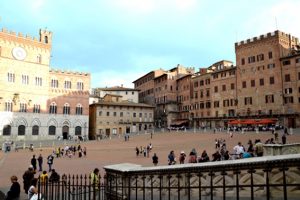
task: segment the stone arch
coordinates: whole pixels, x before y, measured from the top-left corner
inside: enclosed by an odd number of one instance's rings
[[[84,122],[81,120],[77,119],[74,123],[74,127],[79,126],[83,127],[84,126]]]
[[[16,119],[16,126],[24,125],[26,128],[28,125],[28,123],[26,119],[22,117],[20,117]]]
[[[34,118],[31,123],[31,126],[37,125],[37,126],[41,127],[41,123],[39,119],[38,118]]]
[[[54,118],[50,119],[47,123],[48,128],[49,126],[53,126],[58,127],[58,122],[54,119],[52,119]]]
[[[61,122],[61,127],[66,126],[72,127],[71,126],[72,122],[71,124],[70,120],[66,119]]]

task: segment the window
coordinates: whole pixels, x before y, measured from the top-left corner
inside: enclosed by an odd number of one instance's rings
[[[79,103],[76,107],[76,115],[82,115],[83,111],[82,105],[80,104]]]
[[[39,126],[35,125],[32,127],[32,135],[39,135]]]
[[[215,86],[214,88],[214,92],[217,93],[218,91],[218,86]]]
[[[210,102],[206,102],[206,108],[210,108],[211,107],[211,103]]]
[[[246,81],[243,81],[242,84],[242,88],[246,88]]]
[[[75,129],[75,135],[80,136],[82,132],[82,127],[80,126],[76,126]]]
[[[290,82],[291,81],[290,76],[290,74],[285,74],[285,82]]]
[[[58,80],[56,79],[51,79],[51,88],[58,88]]]
[[[214,108],[218,108],[219,106],[219,101],[214,101]]]
[[[57,112],[57,106],[54,102],[52,103],[51,104],[49,109],[49,113],[52,114],[56,114]]]
[[[292,92],[292,88],[285,88],[284,92],[285,90],[285,94],[292,94],[293,90]]]
[[[134,95],[134,91],[132,91],[132,95]]]
[[[300,63],[300,58],[296,58],[295,62],[298,63]]]
[[[223,107],[228,107],[229,105],[229,100],[223,100]]]
[[[265,102],[268,103],[274,103],[274,95],[266,95],[265,98]]]
[[[71,89],[71,81],[69,80],[65,80],[64,85],[64,89]]]
[[[243,57],[241,60],[242,65],[246,64],[245,63],[245,59]]]
[[[252,105],[252,97],[245,97],[244,100],[245,105]]]
[[[38,55],[37,56],[37,63],[41,63],[42,62],[42,58],[40,54]]]
[[[206,90],[206,96],[209,97],[210,95],[210,91],[208,90]]]
[[[264,84],[264,79],[262,79],[264,78],[260,79],[260,86],[263,86]]]
[[[263,61],[264,59],[264,54],[261,54],[257,55],[257,61]]]
[[[8,72],[7,77],[8,82],[13,82],[14,84],[15,80],[15,74],[13,73],[9,73]]]
[[[136,117],[136,113],[133,113],[133,117]]]
[[[120,117],[123,117],[123,112],[120,112]]]
[[[235,88],[235,84],[233,83],[231,83],[231,90],[234,90]]]
[[[142,113],[139,113],[139,117],[141,118],[142,117]]]
[[[110,114],[110,112],[108,112],[107,111],[106,116],[109,116]]]
[[[70,114],[70,107],[68,103],[64,104],[63,110],[63,114],[68,115]]]
[[[274,77],[270,77],[270,85],[274,84],[275,82],[275,81]]]
[[[83,82],[77,82],[77,90],[81,90],[81,92],[84,88],[84,86]]]
[[[47,45],[48,41],[48,36],[45,36],[44,39],[44,40]]]
[[[19,112],[27,112],[27,104],[25,103],[20,103],[20,107]]]
[[[287,60],[283,61],[283,66],[290,65],[291,64],[290,60]]]
[[[113,116],[117,116],[117,113],[115,112],[113,112]]]
[[[38,104],[34,104],[33,109],[33,113],[40,113],[40,105]]]
[[[42,78],[40,77],[35,77],[35,85],[38,86],[42,86]]]
[[[29,84],[29,76],[27,75],[22,75],[22,84],[27,85]]]
[[[222,85],[222,91],[226,91],[226,85]]]
[[[204,81],[202,80],[200,80],[200,86],[203,86],[204,85]]]
[[[254,63],[255,61],[255,56],[252,56],[248,57],[248,63]]]
[[[5,102],[5,111],[10,112],[12,112],[13,108],[13,106],[12,102],[8,101],[10,102]]]
[[[20,125],[19,127],[18,125],[18,135],[25,135],[25,126],[24,125]]]
[[[285,104],[292,103],[293,103],[293,96],[289,96],[291,97],[284,97],[284,102]]]
[[[5,125],[3,129],[3,136],[7,136],[11,135],[11,126],[9,125]]]
[[[267,67],[269,69],[275,68],[275,64],[273,62],[272,64],[268,64]]]
[[[197,99],[198,99],[198,92],[194,92],[194,98]]]
[[[251,87],[255,87],[255,80],[251,80]]]
[[[195,80],[194,85],[195,88],[198,87],[198,81],[196,81]]]
[[[56,133],[56,127],[54,126],[49,126],[48,134],[51,135],[55,135]]]
[[[268,55],[269,59],[272,59],[273,57],[272,52],[269,52]]]
[[[99,111],[98,115],[101,116],[102,116],[102,111]]]

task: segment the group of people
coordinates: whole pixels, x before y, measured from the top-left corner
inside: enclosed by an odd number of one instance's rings
[[[80,158],[87,155],[87,148],[85,147],[82,148],[80,144],[76,146],[69,146],[67,145],[63,148],[56,148],[53,152],[54,155],[56,155],[56,158],[64,157],[73,158],[71,157],[76,156],[77,151],[78,153],[78,157]]]
[[[145,157],[149,157],[149,155],[153,147],[151,143],[150,143],[145,147],[140,146],[140,148],[136,147],[135,149],[136,153],[136,156],[143,155]]]

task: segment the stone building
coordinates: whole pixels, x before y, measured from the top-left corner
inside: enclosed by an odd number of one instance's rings
[[[110,94],[115,95],[119,95],[122,100],[123,101],[127,101],[137,103],[139,102],[139,91],[138,89],[130,88],[126,88],[122,85],[120,86],[111,87],[101,88],[97,88],[93,89],[93,93],[101,99],[104,98],[105,95]]]
[[[73,72],[51,69],[50,64],[52,41],[52,32],[45,30],[39,30],[39,39],[20,33],[10,32],[3,28],[0,34],[0,134],[1,140],[6,139],[20,140],[29,139],[53,139],[59,136],[66,138],[70,136],[79,135],[83,136],[88,134],[88,107],[90,80],[90,74],[86,73]]]
[[[207,68],[203,68],[198,72],[193,72],[181,73],[181,76],[171,76],[166,73],[156,77],[154,80],[154,95],[156,110],[155,121],[159,121],[155,125],[165,127],[172,125],[172,121],[189,121],[189,127],[225,127],[231,119],[275,119],[277,124],[289,127],[300,127],[300,62],[299,55],[300,50],[298,38],[292,36],[279,31],[275,31],[264,35],[236,43],[235,45],[236,61],[236,66],[230,61],[223,60],[216,63]],[[136,83],[144,78],[146,75],[134,82],[136,87],[142,88]],[[171,91],[170,84],[173,88],[176,80],[176,91]],[[182,75],[191,73],[191,76],[183,77]],[[190,80],[190,85],[185,81]],[[153,91],[150,87],[146,90]],[[168,103],[172,100],[172,104]]]
[[[153,122],[154,108],[153,106],[141,103],[136,103],[129,101],[121,101],[120,95],[108,94],[103,99],[97,103],[90,104],[90,137],[95,139],[98,138],[109,137],[113,135],[122,135],[132,133],[145,133],[146,131],[150,131],[153,127]]]

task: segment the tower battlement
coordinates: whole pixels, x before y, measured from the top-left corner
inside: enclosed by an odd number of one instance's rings
[[[288,40],[290,40],[298,44],[299,43],[299,39],[296,37],[292,36],[289,34],[282,32],[278,30],[275,30],[277,31],[267,33],[267,34],[262,35],[238,42],[235,43],[235,47],[240,47],[238,46],[246,45],[254,43],[265,40],[276,37],[277,38]]]
[[[0,32],[0,36],[1,35],[7,36],[3,38],[9,37],[10,39],[14,38],[17,40],[22,39],[20,40],[24,40],[28,42],[35,42],[42,43],[47,45],[51,45],[52,41],[52,32],[45,30],[40,29],[39,34],[40,37],[39,38],[35,37],[30,36],[32,35],[26,34],[25,34],[21,32],[16,33],[15,31],[10,31],[5,28],[2,28]]]

